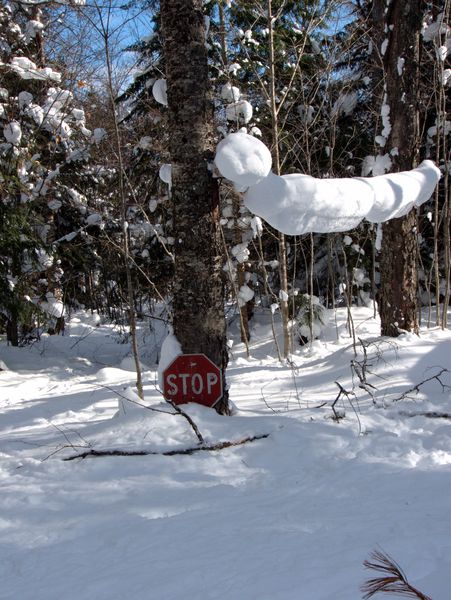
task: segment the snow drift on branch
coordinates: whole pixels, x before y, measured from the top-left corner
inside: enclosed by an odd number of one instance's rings
[[[48,80],[59,82],[61,81],[61,74],[48,67],[42,68],[38,67],[34,62],[27,58],[22,56],[20,57],[13,57],[8,65],[0,61],[0,66],[5,66],[18,74],[23,79]]]
[[[297,174],[278,176],[270,172],[271,160],[269,151],[260,140],[241,132],[230,135],[218,145],[215,162],[221,174],[240,186],[249,186],[244,198],[245,206],[284,234],[299,235],[309,232],[321,233],[347,231],[355,227],[365,218],[372,222],[382,222],[405,215],[412,207],[421,205],[430,198],[442,174],[432,161],[426,160],[417,168],[409,171],[367,178],[318,179],[307,175]]]
[[[157,79],[154,83],[152,89],[152,93],[155,100],[160,104],[164,106],[168,106],[167,93],[167,83],[165,79]]]
[[[354,180],[319,180],[309,176],[296,174],[281,176],[270,173],[267,177],[254,186],[250,187],[245,196],[245,204],[248,209],[261,217],[278,230],[287,234],[296,235],[312,231],[319,232],[329,232],[346,231],[357,226],[367,214],[372,205],[366,186],[364,182],[357,182],[350,194],[349,183]]]
[[[260,140],[243,132],[237,132],[229,135],[218,144],[216,155],[215,162],[221,174],[235,183],[239,186],[248,187],[256,184],[270,173],[272,162],[270,151]]]

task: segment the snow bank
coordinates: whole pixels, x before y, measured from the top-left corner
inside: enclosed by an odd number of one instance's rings
[[[243,132],[231,134],[218,145],[215,162],[221,174],[240,186],[249,188],[244,197],[244,203],[248,209],[265,220],[277,230],[290,235],[299,235],[310,232],[324,233],[346,231],[354,228],[365,218],[371,222],[377,223],[404,216],[411,208],[421,205],[430,198],[441,176],[440,171],[432,161],[426,160],[418,167],[410,171],[369,177],[318,179],[307,175],[297,174],[278,176],[271,172],[271,154],[261,141]]]
[[[199,452],[192,455],[96,458],[66,462],[61,459],[90,448],[156,451],[181,450],[197,446],[197,436],[184,418],[135,406],[134,373],[116,369],[129,346],[119,343],[116,327],[87,312],[73,314],[65,336],[44,337],[26,348],[13,348],[0,341],[0,356],[11,370],[0,374],[0,488],[0,571],[3,600],[116,600],[150,598],[180,600],[204,598],[290,600],[352,600],[360,599],[359,587],[371,574],[361,564],[374,548],[381,548],[401,563],[411,584],[435,600],[449,599],[450,547],[449,501],[451,478],[451,423],[445,418],[436,418],[451,411],[451,396],[434,380],[426,384],[415,399],[393,400],[439,370],[429,370],[451,354],[451,332],[437,328],[397,338],[396,349],[378,338],[379,323],[369,308],[352,308],[354,324],[367,347],[373,371],[367,375],[377,401],[356,385],[358,414],[346,399],[335,406],[341,417],[340,424],[331,419],[331,404],[337,395],[336,381],[351,391],[353,384],[349,364],[355,358],[347,327],[346,307],[330,312],[324,340],[298,350],[289,366],[271,358],[274,348],[271,327],[263,313],[256,310],[251,360],[246,357],[238,326],[231,333],[236,342],[226,375],[239,412],[230,419],[200,405],[183,405],[208,444],[268,433],[270,438],[216,452]],[[149,378],[145,380],[145,405],[171,412]],[[109,371],[96,372],[99,364],[117,366]],[[450,374],[443,373],[445,384],[451,384]],[[364,357],[359,343],[357,361]],[[117,412],[119,396],[126,398]]]
[[[245,187],[253,186],[269,174],[272,164],[272,159],[269,149],[259,140],[243,132],[237,132],[229,135],[218,144],[215,160],[216,165],[222,175],[240,186]]]

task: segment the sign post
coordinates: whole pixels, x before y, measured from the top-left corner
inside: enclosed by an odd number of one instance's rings
[[[212,407],[219,401],[222,396],[222,374],[220,369],[204,354],[185,354],[179,356],[167,367],[163,373],[163,390],[165,398],[177,404],[183,404],[189,402],[193,402],[201,404],[208,407]]]

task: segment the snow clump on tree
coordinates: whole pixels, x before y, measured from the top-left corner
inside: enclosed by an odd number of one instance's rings
[[[152,93],[155,100],[160,104],[164,106],[168,106],[167,91],[167,83],[165,79],[157,79],[154,83],[152,89]]]
[[[218,144],[215,161],[221,175],[232,181],[237,185],[244,188],[256,185],[260,181],[268,176],[270,172],[272,164],[271,154],[268,148],[259,140],[252,136],[240,131],[240,132],[230,134]]]
[[[441,172],[432,161],[426,160],[418,167],[410,171],[369,177],[319,179],[301,174],[278,176],[271,172],[271,154],[261,141],[243,132],[238,132],[228,136],[218,144],[215,162],[221,174],[242,188],[248,188],[244,196],[245,206],[278,230],[288,235],[299,235],[310,232],[324,233],[346,231],[354,228],[365,218],[374,223],[382,222],[403,216],[411,210],[429,200],[441,176]]]

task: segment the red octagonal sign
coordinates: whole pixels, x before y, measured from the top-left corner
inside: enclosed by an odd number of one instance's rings
[[[164,383],[163,387],[164,397],[176,404],[181,404],[189,402],[195,402],[211,408],[219,401],[222,396],[222,380],[221,371],[205,354],[185,354],[179,356],[167,367],[163,373],[163,377]]]

